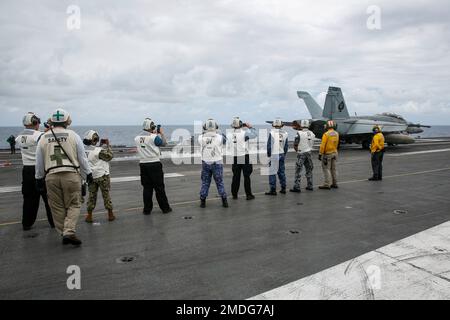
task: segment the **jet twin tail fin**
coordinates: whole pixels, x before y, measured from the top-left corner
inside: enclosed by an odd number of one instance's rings
[[[322,116],[327,119],[346,119],[350,118],[346,104],[342,93],[341,88],[335,87],[329,87],[325,102],[325,104]]]
[[[308,92],[302,91],[298,91],[297,93],[298,97],[304,101],[313,120],[314,119],[321,119],[322,117],[322,109],[312,97]]]

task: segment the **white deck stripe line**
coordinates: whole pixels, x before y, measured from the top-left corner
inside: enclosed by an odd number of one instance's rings
[[[128,176],[126,177],[119,177],[111,178],[111,183],[116,183],[127,182],[138,181],[140,180],[140,176]],[[8,186],[6,187],[0,187],[0,194],[4,193],[8,193],[21,191],[21,186]],[[183,174],[175,173],[166,173],[168,174],[164,174],[164,178],[170,178],[181,177],[185,176]]]
[[[0,187],[0,193],[5,193],[16,192],[21,191],[21,186],[11,186],[9,187]]]
[[[278,300],[325,299],[414,299],[450,299],[450,221],[442,224],[393,243],[312,275],[250,298],[252,300],[272,299]]]
[[[450,151],[450,148],[445,148],[447,149],[437,149],[420,151],[408,152],[400,153],[394,154],[396,153],[390,154],[389,155],[389,156],[398,157],[398,156],[413,155],[424,154],[433,153],[446,152]]]

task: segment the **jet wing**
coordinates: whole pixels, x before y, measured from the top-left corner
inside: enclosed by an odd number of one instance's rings
[[[372,129],[374,125],[379,125],[384,133],[397,133],[404,132],[407,128],[407,124],[402,123],[390,122],[377,121],[366,119],[352,119],[350,120],[340,121],[336,121],[338,125],[338,131],[348,135],[357,135],[361,134],[372,133]]]

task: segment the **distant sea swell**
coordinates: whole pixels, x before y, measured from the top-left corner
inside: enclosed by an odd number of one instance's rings
[[[119,146],[134,146],[134,139],[141,131],[141,126],[74,126],[70,128],[75,131],[82,137],[85,132],[91,129],[97,130],[101,137],[110,139],[112,145]],[[450,126],[434,126],[429,129],[425,128],[423,133],[414,136],[423,138],[430,137],[450,137]],[[0,149],[5,149],[9,148],[9,145],[6,141],[8,137],[12,134],[16,136],[22,131],[23,127],[0,127]],[[165,133],[170,141],[173,132],[177,129],[184,129],[189,131],[194,136],[194,129],[193,125],[166,125],[168,126],[163,126]],[[262,124],[264,125],[255,125],[255,129],[265,129],[269,130],[271,126]],[[286,128],[289,134],[289,139],[293,140],[295,133],[291,128]],[[221,126],[221,129],[225,131],[230,126]]]

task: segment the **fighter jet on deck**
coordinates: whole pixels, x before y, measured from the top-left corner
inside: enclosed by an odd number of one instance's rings
[[[310,129],[315,133],[316,137],[320,138],[324,132],[324,126],[327,120],[334,120],[337,125],[337,130],[340,135],[341,143],[353,143],[362,144],[363,148],[369,148],[373,134],[372,129],[374,125],[379,125],[382,129],[387,144],[390,145],[414,143],[415,139],[408,135],[410,134],[423,132],[422,127],[430,127],[418,124],[408,123],[405,119],[398,115],[390,113],[384,113],[371,116],[350,116],[342,93],[341,89],[337,87],[329,87],[323,110],[311,96],[308,92],[298,91],[298,97],[304,101],[312,118]],[[285,125],[296,127],[301,120],[296,120],[292,122],[285,122]]]

